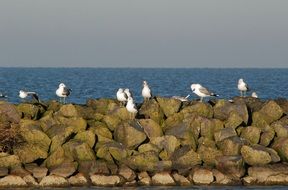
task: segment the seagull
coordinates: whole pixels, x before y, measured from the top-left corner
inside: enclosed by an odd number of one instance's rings
[[[65,105],[65,101],[66,97],[68,97],[70,94],[72,90],[66,87],[67,86],[63,83],[60,83],[58,89],[56,91],[56,95],[60,98],[59,102],[60,100],[60,104],[61,102],[61,98],[63,98],[63,102]]]
[[[186,97],[178,96],[172,96],[172,98],[179,100],[182,102],[186,102],[190,100],[187,99],[191,96],[190,95],[189,93]]]
[[[132,118],[134,118],[138,111],[135,105],[132,97],[128,97],[128,101],[126,107],[127,111],[130,113]]]
[[[240,91],[240,95],[242,98],[244,94],[244,98],[246,94],[246,91],[249,91],[249,86],[248,88],[247,82],[246,84],[242,78],[241,77],[238,81],[238,90]]]
[[[24,99],[28,97],[28,96],[32,96],[37,102],[40,102],[39,98],[36,92],[27,92],[23,90],[20,90],[19,93],[19,97],[22,99]]]
[[[122,88],[119,88],[116,94],[117,98],[117,100],[122,104],[120,105],[124,105],[127,100],[128,96],[127,95],[123,90]]]
[[[142,95],[144,99],[144,101],[148,99],[149,100],[150,99],[152,95],[151,96],[151,91],[147,82],[148,81],[143,81],[143,84]]]
[[[200,102],[202,102],[204,97],[208,97],[213,96],[217,97],[220,96],[216,94],[212,92],[211,92],[206,88],[202,86],[199,84],[191,84],[191,88],[192,92],[199,96],[200,98]]]
[[[251,97],[256,98],[258,98],[258,96],[256,92],[252,92]]]
[[[124,92],[127,96],[128,97],[132,97],[133,99],[133,96],[129,89],[127,87],[124,91]]]

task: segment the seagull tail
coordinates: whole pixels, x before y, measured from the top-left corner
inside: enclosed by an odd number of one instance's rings
[[[219,95],[214,93],[211,93],[211,96],[219,97]]]

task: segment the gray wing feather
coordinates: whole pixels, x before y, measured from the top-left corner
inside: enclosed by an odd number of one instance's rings
[[[71,89],[64,87],[62,95],[70,96],[68,95],[70,95]]]
[[[203,87],[200,87],[199,90],[200,92],[207,95],[211,95],[211,92],[207,89]]]

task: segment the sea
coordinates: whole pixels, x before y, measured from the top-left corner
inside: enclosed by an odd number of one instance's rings
[[[119,88],[128,88],[132,91],[135,101],[139,103],[143,101],[141,93],[143,79],[147,81],[151,89],[154,96],[172,97],[173,96],[186,96],[191,93],[190,100],[198,98],[193,94],[190,87],[192,83],[198,83],[216,93],[219,94],[219,98],[223,98],[228,99],[239,95],[237,88],[237,83],[239,78],[243,78],[252,90],[246,94],[249,96],[254,91],[258,94],[259,98],[265,99],[288,98],[288,69],[243,69],[235,68],[231,69],[201,68],[133,68],[0,68],[0,93],[7,95],[6,100],[13,103],[17,103],[22,102],[18,96],[19,90],[33,91],[37,93],[42,101],[46,101],[58,99],[55,92],[61,82],[65,83],[72,91],[71,96],[66,100],[70,103],[85,104],[87,99],[108,98],[116,98],[116,93]]]
[[[116,98],[116,93],[119,88],[129,88],[133,93],[135,100],[139,103],[143,101],[141,93],[143,79],[147,81],[151,89],[154,96],[161,96],[165,97],[178,96],[185,96],[191,93],[190,100],[197,99],[196,95],[193,95],[190,87],[192,83],[199,83],[220,95],[219,98],[229,99],[235,96],[239,96],[239,92],[237,89],[237,83],[239,78],[243,78],[252,90],[246,94],[249,96],[254,90],[261,99],[267,99],[288,98],[288,69],[236,69],[186,68],[178,68],[174,69],[160,68],[149,68],[145,69],[135,68],[0,68],[0,93],[7,95],[8,97],[3,99],[12,103],[17,103],[22,102],[18,96],[19,90],[24,90],[37,92],[42,101],[57,100],[55,92],[61,82],[65,83],[72,91],[71,96],[66,100],[70,103],[85,104],[87,99],[108,98]],[[203,189],[207,190],[216,189],[223,189],[227,190],[234,189],[238,190],[247,189],[266,189],[281,190],[288,189],[288,186],[255,186],[251,187],[239,186],[192,186],[188,187],[125,187],[125,189],[146,190],[166,189],[187,190],[194,190]],[[87,187],[81,187],[77,188],[58,188],[63,189],[107,190],[111,188]],[[114,189],[124,189],[122,188],[113,188]]]

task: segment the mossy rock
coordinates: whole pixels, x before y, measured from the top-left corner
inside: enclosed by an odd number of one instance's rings
[[[238,179],[244,176],[245,172],[246,172],[245,168],[245,164],[241,156],[221,156],[216,158],[216,167],[219,171],[233,179]]]
[[[173,98],[169,98],[157,97],[157,102],[159,103],[160,107],[163,111],[166,117],[168,117],[173,114],[178,112],[180,108],[182,103],[180,102],[182,101]]]
[[[159,162],[158,154],[156,152],[152,151],[147,151],[149,152],[145,152],[131,156],[127,158],[126,159],[124,163],[130,167],[131,169],[136,170],[143,171],[147,171],[152,172],[157,170],[157,166]]]
[[[225,123],[225,128],[229,127],[232,128],[236,129],[239,126],[243,123],[243,120],[241,116],[235,111],[231,111],[229,114],[229,116]]]
[[[96,141],[95,134],[91,131],[82,131],[84,132],[79,132],[74,138],[74,139],[79,140],[86,143],[87,143],[92,149],[93,147],[94,146]]]
[[[0,102],[0,115],[4,117],[7,122],[14,123],[19,123],[21,118],[20,114],[16,108],[17,107],[9,103],[5,102],[1,101],[3,102]]]
[[[102,143],[100,144],[98,149],[97,152],[97,157],[107,160],[109,162],[110,162],[114,163],[114,159],[118,161],[122,161],[124,159],[128,156],[128,152],[125,147],[121,144],[116,142],[110,141],[112,142]]]
[[[67,118],[59,116],[59,117],[56,118],[60,124],[64,125],[64,126],[73,128],[73,132],[76,133],[83,131],[85,131],[87,127],[87,121],[80,117],[75,117]]]
[[[140,124],[143,128],[145,133],[148,137],[149,138],[157,137],[162,136],[163,136],[162,128],[159,126],[160,125],[153,120],[151,119],[140,119],[139,122]]]
[[[76,108],[73,104],[65,104],[67,105],[63,105],[61,106],[59,112],[58,110],[58,114],[64,117],[70,118],[71,117],[77,117],[79,116],[78,112]]]
[[[150,140],[151,143],[155,145],[160,149],[165,149],[170,156],[178,147],[179,149],[180,144],[179,140],[174,136],[170,135],[166,135],[164,136],[152,138]]]
[[[271,127],[270,126],[269,130],[264,131],[261,135],[260,139],[260,143],[259,144],[267,147],[268,146],[270,145],[273,140],[275,136],[275,132],[273,128]]]
[[[64,150],[61,146],[59,147],[58,147],[55,151],[51,153],[47,159],[45,161],[46,166],[48,169],[53,167],[58,166],[63,163],[66,159]]]
[[[222,121],[228,120],[231,112],[238,113],[244,123],[247,124],[248,122],[249,116],[247,107],[245,103],[243,102],[231,103],[225,100],[219,100],[213,108],[214,114],[214,118],[217,119],[224,120]]]
[[[115,129],[114,134],[114,138],[117,142],[121,143],[128,148],[132,148],[133,149],[140,145],[141,143],[145,141],[146,137],[147,138],[145,133],[144,133],[142,128],[138,125],[136,121],[131,121],[122,123]]]
[[[0,160],[0,167],[6,168],[10,168],[21,165],[21,162],[19,156],[15,155],[8,155],[10,154],[7,155],[2,157],[1,155]]]
[[[288,137],[288,127],[284,125],[280,122],[273,122],[275,123],[271,124],[271,126],[274,130],[277,137],[281,138],[284,137]]]
[[[209,147],[207,147],[203,145],[198,148],[197,152],[200,156],[201,160],[205,163],[202,163],[207,166],[215,166],[216,162],[215,161],[218,156],[222,156],[224,154],[221,151],[215,148]]]
[[[222,151],[223,155],[228,156],[236,156],[240,155],[240,152],[241,148],[244,144],[244,143],[238,136],[234,136],[234,137],[227,138],[222,141],[218,142],[217,145],[221,151]]]
[[[283,114],[283,110],[282,109],[275,101],[271,100],[269,101],[265,104],[264,105],[260,111],[259,112],[265,115],[265,121],[269,124],[281,118]]]
[[[21,113],[22,113],[24,118],[29,119],[37,120],[40,117],[41,111],[40,107],[36,105],[32,104],[24,103],[20,103],[22,104],[17,105],[17,110]],[[43,109],[42,111],[44,111]]]
[[[272,160],[272,159],[269,153],[266,151],[256,146],[249,146],[243,145],[241,149],[241,154],[245,162],[246,163],[253,166],[265,165],[270,163]]]
[[[48,154],[47,150],[44,149],[37,144],[23,143],[25,144],[22,144],[13,148],[14,153],[19,157],[22,163],[30,163],[38,159],[46,159],[48,155]]]
[[[121,120],[118,116],[114,115],[106,115],[103,117],[103,121],[111,131],[114,131],[121,122]]]
[[[49,112],[50,113],[48,114],[47,114],[40,119],[38,120],[40,125],[40,126],[45,133],[53,126],[59,124],[59,123],[54,117],[52,112]],[[48,113],[48,112],[46,112],[44,113]]]
[[[208,118],[212,118],[213,116],[213,110],[211,105],[207,103],[203,102],[196,102],[195,104],[191,105],[188,106],[181,110],[181,113],[185,114],[189,114],[194,113],[200,116]]]
[[[162,110],[159,105],[155,99],[150,99],[152,100],[146,101],[144,102],[139,110],[139,114],[142,115],[147,119],[151,119],[158,123],[159,125],[163,125],[162,124],[164,120],[164,114]]]
[[[115,107],[117,108],[112,111],[108,113],[116,116],[122,120],[123,121],[129,120],[130,116],[130,115],[129,113],[125,107]]]
[[[57,148],[69,140],[74,134],[74,129],[71,127],[67,127],[62,131],[60,131],[62,132],[54,136],[51,140],[52,140],[51,144],[50,151],[51,152],[55,151]]]
[[[106,99],[102,98],[100,99],[88,99],[86,105],[89,107],[91,107],[97,112],[105,115],[106,114],[110,111],[111,111],[111,104],[116,105],[116,100],[110,99]]]
[[[47,134],[42,131],[41,127],[39,127],[37,122],[30,120],[21,120],[20,123],[20,133],[23,138],[24,141],[29,143],[32,144],[36,144],[47,152],[48,152],[51,143],[51,139],[47,136]]]
[[[161,149],[157,148],[159,147],[151,143],[146,143],[141,145],[138,147],[139,154],[140,153],[151,151],[153,151],[159,153]]]
[[[230,137],[237,136],[237,135],[236,131],[232,128],[223,128],[225,129],[218,130],[218,131],[214,133],[214,138],[216,142],[219,142],[225,139]]]
[[[246,127],[242,130],[241,134],[241,138],[247,139],[250,144],[258,144],[258,143],[260,139],[261,130],[259,128],[252,126],[248,126],[250,127]]]
[[[184,118],[184,114],[182,113],[176,113],[172,115],[167,118],[162,125],[163,130],[165,131],[169,129],[179,125],[179,124],[183,123]]]
[[[106,125],[107,124],[105,124],[101,122],[95,122],[95,125],[91,127],[89,127],[89,131],[91,131],[99,137],[99,136],[105,137],[109,139],[112,139],[112,135],[113,136],[111,132]],[[98,137],[98,142],[99,140],[99,139]]]
[[[96,113],[97,114],[93,108],[91,107],[79,105],[74,105],[76,109],[77,113],[76,117],[77,116],[84,118],[82,119],[89,120],[93,120],[97,118],[97,117]]]
[[[288,138],[284,137],[280,137],[282,138],[276,138],[273,144],[272,143],[272,148],[277,151],[277,152],[281,159],[281,161],[286,162],[288,162]]]
[[[173,166],[173,169],[177,170],[184,169],[190,169],[196,166],[197,165],[201,165],[202,161],[199,154],[197,153],[192,149],[188,146],[183,146],[183,147],[175,151],[171,157],[172,162]]]

